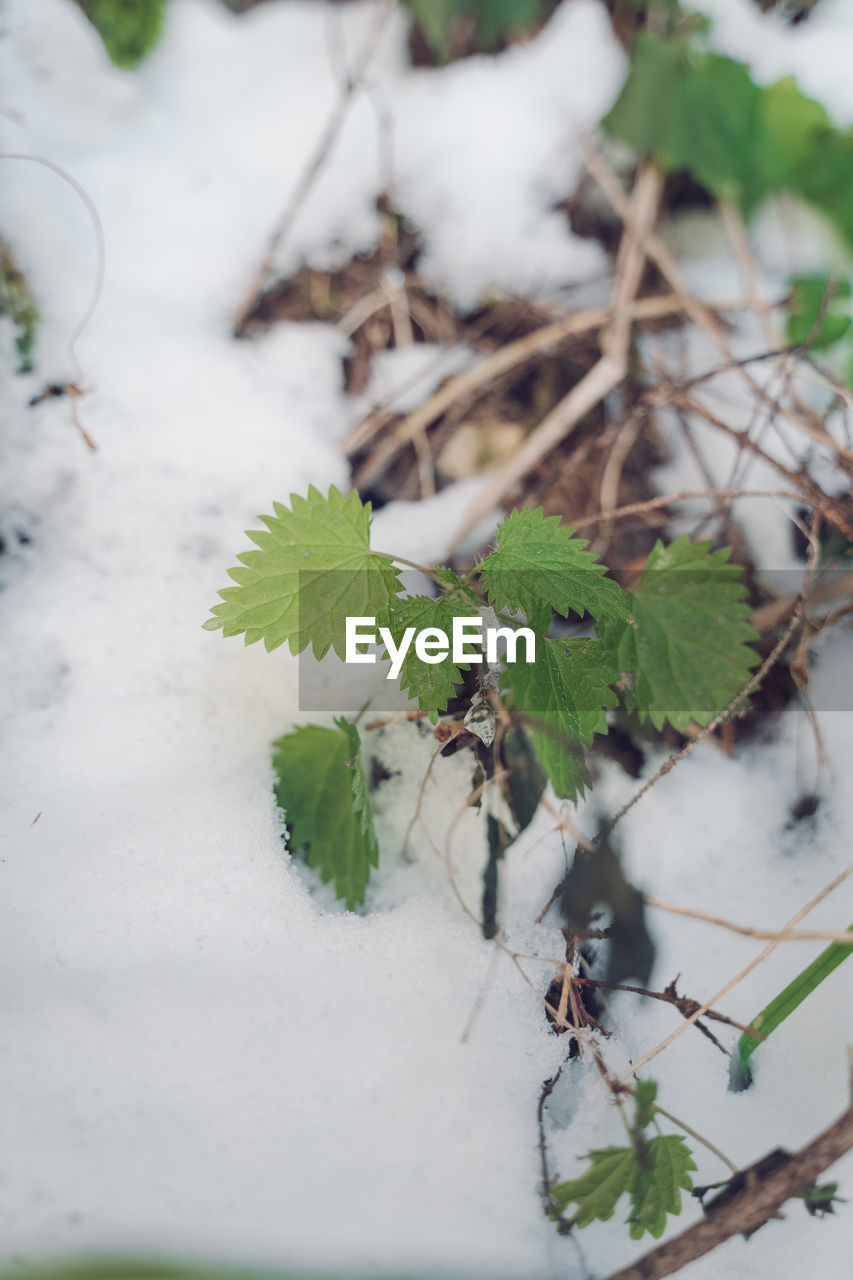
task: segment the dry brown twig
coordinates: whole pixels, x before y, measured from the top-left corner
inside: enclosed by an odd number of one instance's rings
[[[823,930],[766,930],[740,925],[721,917],[696,909],[688,908],[665,902],[651,895],[643,894],[643,900],[648,906],[671,913],[703,921],[741,935],[764,940],[771,939],[778,941],[821,941],[838,942],[853,946],[853,934],[848,930],[843,931]]]
[[[248,320],[267,282],[276,253],[291,230],[315,181],[328,160],[335,142],[357,95],[364,86],[365,77],[380,43],[388,22],[396,6],[397,0],[381,0],[378,11],[352,73],[347,75],[338,98],[310,159],[271,233],[266,251],[234,322],[233,333],[235,337],[244,336]]]
[[[756,957],[717,992],[702,1006],[668,1036],[629,1068],[629,1073],[635,1073],[665,1049],[697,1019],[705,1015],[710,1008],[723,998],[774,951],[784,938],[777,936]],[[780,933],[783,935],[790,932],[800,921],[853,873],[853,863],[841,872],[803,907],[792,918]]]
[[[631,331],[631,307],[640,283],[645,261],[644,243],[656,220],[663,184],[662,173],[648,160],[641,165],[626,211],[625,224],[617,261],[616,277],[611,300],[609,321],[602,330],[600,341],[602,355],[597,362],[527,437],[511,459],[495,473],[491,481],[473,503],[451,543],[451,551],[459,546],[482,518],[509,493],[515,484],[555,448],[588,412],[625,379],[627,373]]]
[[[577,312],[547,325],[503,346],[447,380],[425,403],[405,416],[363,463],[357,474],[358,485],[365,486],[375,482],[402,449],[460,400],[478,392],[489,383],[535,356],[554,348],[571,337],[578,337],[602,329],[610,321],[612,309],[608,306]],[[636,299],[628,308],[629,316],[637,322],[675,316],[683,312],[683,303],[675,294]],[[381,416],[373,412],[354,427],[344,441],[345,451],[351,454],[361,451],[383,429],[391,415]],[[733,300],[722,300],[711,304],[716,311],[742,309],[743,303]],[[376,300],[375,310],[384,303]]]
[[[810,414],[802,414],[794,407],[782,406],[776,403],[749,371],[748,364],[734,359],[723,329],[710,308],[696,299],[685,286],[674,256],[651,228],[643,226],[632,217],[631,205],[617,178],[604,159],[591,143],[582,145],[584,162],[605,196],[626,226],[632,224],[633,233],[645,253],[657,266],[677,296],[681,298],[686,313],[705,333],[746,383],[753,395],[787,417],[831,450],[849,467],[853,464],[853,452],[838,444],[820,420]]]

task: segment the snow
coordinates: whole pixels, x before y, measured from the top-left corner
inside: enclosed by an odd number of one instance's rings
[[[453,896],[444,864],[418,829],[406,857],[401,844],[434,743],[414,725],[392,724],[374,740],[392,775],[375,796],[383,859],[363,913],[349,916],[285,851],[271,789],[269,742],[301,719],[296,660],[205,633],[200,626],[256,516],[308,487],[348,483],[340,442],[354,418],[341,386],[345,338],[329,326],[284,324],[251,342],[233,342],[228,329],[275,220],[301,172],[338,90],[341,55],[351,64],[374,15],[370,4],[266,3],[238,20],[213,0],[172,0],[164,43],[135,74],[116,72],[84,18],[67,0],[5,0],[1,150],[44,157],[66,169],[89,193],[103,225],[108,258],[100,303],[77,347],[87,393],[77,408],[98,449],[88,452],[62,399],[27,408],[30,396],[75,372],[65,346],[90,298],[97,266],[94,231],[80,198],[54,173],[27,162],[4,160],[0,223],[30,274],[45,317],[34,374],[10,380],[2,443],[0,601],[7,668],[1,909],[3,1130],[0,1261],[14,1263],[86,1252],[143,1252],[348,1274],[598,1276],[639,1253],[617,1218],[580,1233],[579,1244],[559,1238],[541,1211],[535,1108],[540,1086],[564,1057],[533,991],[479,936]],[[579,175],[578,141],[617,93],[625,62],[594,0],[572,0],[530,44],[433,72],[407,68],[403,16],[394,16],[372,71],[393,122],[393,173],[384,173],[375,98],[359,101],[279,257],[281,267],[342,261],[376,239],[375,193],[386,181],[427,240],[426,270],[461,303],[503,290],[542,293],[599,276],[607,263],[593,243],[575,239],[552,208]],[[620,836],[631,875],[656,895],[765,927],[780,925],[847,863],[853,799],[844,777],[853,739],[849,712],[820,713],[830,768],[817,773],[808,714],[796,705],[733,762],[703,746],[627,816]],[[806,1141],[846,1107],[850,977],[843,965],[756,1056],[757,1086],[742,1095],[726,1092],[727,1061],[697,1033],[688,1031],[651,1065],[663,1101],[739,1162]],[[839,70],[850,27],[842,0],[824,0],[797,41],[742,0],[709,0],[721,48],[757,59],[762,77],[796,71],[842,123],[853,119],[853,91]],[[794,1202],[781,1222],[688,1268],[689,1280],[709,1280],[727,1266],[742,1280],[820,1269],[826,1280],[847,1280],[853,1213],[817,1222]],[[656,913],[657,981],[704,999],[748,962],[762,944]],[[552,820],[544,813],[507,855],[505,932],[515,947],[558,957],[559,931],[530,924],[565,863]],[[552,1167],[571,1177],[588,1146],[620,1140],[620,1125],[596,1071],[574,1061],[555,1092],[547,1130]],[[439,558],[480,482],[472,480],[416,507],[392,503],[376,515],[376,544],[416,559]],[[618,1073],[677,1025],[669,1008],[618,997],[619,1034],[602,1049]],[[722,1003],[731,1016],[748,1020],[822,945],[783,945]],[[441,759],[425,795],[425,822],[441,843],[469,788],[469,766]],[[460,893],[475,908],[483,859],[481,821],[466,812],[449,845]],[[578,822],[590,833],[637,785],[608,765]],[[849,659],[849,633],[839,629],[823,651],[824,703]],[[837,930],[853,919],[850,882],[805,921]],[[817,781],[822,803],[812,821],[787,828],[789,805]],[[753,539],[782,549],[786,517],[748,528]],[[405,384],[421,355],[381,371],[392,386]],[[699,1181],[726,1176],[718,1162],[698,1146]],[[850,1200],[853,1159],[833,1171]],[[528,963],[541,991],[549,964]]]

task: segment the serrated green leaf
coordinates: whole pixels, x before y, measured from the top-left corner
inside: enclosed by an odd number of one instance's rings
[[[537,722],[575,741],[590,744],[594,732],[607,732],[604,708],[616,705],[616,696],[610,686],[618,679],[611,654],[601,641],[593,639],[537,638],[536,661],[532,663],[516,662],[501,674],[502,687],[512,689],[514,709],[523,713],[535,729]]]
[[[590,1169],[578,1178],[556,1184],[551,1189],[551,1199],[557,1211],[563,1214],[571,1203],[577,1204],[577,1209],[571,1221],[581,1229],[595,1220],[608,1221],[613,1215],[618,1200],[628,1188],[630,1175],[635,1162],[632,1148],[610,1146],[606,1148],[591,1150],[586,1157],[591,1163]]]
[[[431,724],[437,723],[438,713],[446,708],[447,702],[462,679],[461,671],[469,669],[470,663],[455,665],[449,656],[439,663],[431,664],[425,663],[418,658],[412,642],[402,663],[399,678],[401,688],[410,692],[421,708],[428,711]],[[461,599],[446,596],[436,600],[426,596],[415,596],[395,601],[388,625],[397,645],[407,627],[414,627],[417,633],[427,628],[439,628],[451,638],[453,617],[472,617],[472,606]]]
[[[311,643],[315,657],[322,658],[331,646],[342,659],[345,655],[345,617],[375,617],[377,626],[387,625],[392,601],[401,589],[398,571],[387,558],[369,551],[370,504],[363,504],[355,491],[345,498],[333,485],[325,498],[311,485],[306,499],[292,493],[290,509],[276,502],[273,516],[260,517],[267,530],[247,532],[258,548],[239,555],[240,567],[228,571],[237,584],[219,591],[223,601],[213,607],[205,628],[212,630],[221,628],[226,636],[244,634],[246,645],[262,639],[268,652],[287,641],[293,654],[301,653]]]
[[[667,1214],[678,1215],[681,1210],[681,1189],[691,1191],[693,1183],[688,1171],[697,1168],[681,1135],[655,1136],[643,1145],[646,1161],[644,1168],[632,1147],[610,1147],[591,1151],[586,1155],[592,1166],[585,1174],[574,1180],[556,1184],[551,1190],[551,1199],[558,1214],[564,1214],[571,1203],[578,1207],[570,1221],[582,1229],[595,1220],[607,1221],[612,1217],[620,1197],[627,1191],[632,1201],[628,1220],[631,1238],[639,1239],[646,1230],[657,1239],[664,1231]]]
[[[695,1170],[696,1166],[681,1134],[655,1136],[647,1142],[648,1166],[644,1168],[636,1159],[632,1160],[628,1181],[631,1207],[627,1221],[631,1238],[640,1239],[646,1230],[655,1240],[663,1234],[668,1213],[677,1216],[681,1210],[681,1190],[691,1191],[693,1184],[688,1170]]]
[[[502,687],[512,689],[514,709],[525,715],[525,726],[541,764],[558,798],[580,799],[592,781],[586,762],[582,744],[590,742],[594,733],[607,731],[603,708],[615,705],[617,700],[610,686],[618,678],[610,656],[600,641],[587,639],[572,640],[544,638],[540,633],[537,637],[537,656],[534,664],[518,663],[501,674]]]
[[[528,723],[527,730],[535,749],[540,763],[558,798],[576,801],[583,798],[593,781],[583,747],[566,734],[538,730]]]
[[[640,585],[633,594],[631,618],[626,623],[603,623],[598,629],[611,650],[620,671],[634,677],[625,699],[626,705],[660,730],[666,720],[683,732],[692,720],[704,726],[729,703],[747,681],[759,658],[749,644],[758,637],[745,620],[748,610],[740,567],[729,563],[730,548],[710,552],[710,542],[692,544],[685,535],[667,547],[658,541],[649,558]]]
[[[588,541],[573,537],[573,528],[560,526],[559,516],[545,517],[542,508],[511,512],[497,528],[497,548],[480,565],[481,579],[490,601],[496,608],[522,612],[528,616],[545,604],[566,618],[571,611],[580,615],[588,612],[597,618],[623,619],[626,611],[618,583],[604,576],[607,570],[586,548]]]
[[[318,869],[324,883],[334,879],[336,896],[352,910],[364,897],[372,866],[378,866],[378,851],[369,796],[360,751],[360,738],[355,725],[340,717],[334,729],[316,725],[301,726],[273,743],[273,766],[276,774],[275,793],[290,831],[290,844],[293,849],[305,848],[307,865]]]

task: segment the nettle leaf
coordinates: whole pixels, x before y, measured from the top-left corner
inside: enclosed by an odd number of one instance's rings
[[[388,623],[391,603],[402,588],[397,570],[387,558],[369,551],[370,504],[363,504],[355,491],[345,498],[333,485],[326,498],[311,485],[306,499],[292,493],[290,508],[274,503],[275,515],[259,517],[268,528],[247,533],[259,549],[239,554],[240,566],[228,572],[237,584],[220,590],[222,601],[211,609],[213,616],[203,624],[208,630],[222,629],[226,636],[244,634],[246,645],[262,639],[268,652],[287,641],[293,654],[301,653],[311,643],[315,657],[322,658],[331,646],[342,659],[345,655],[345,620],[347,616],[374,616],[378,627]]]
[[[611,686],[618,679],[611,655],[601,641],[590,639],[546,639],[538,635],[535,663],[516,663],[502,673],[501,686],[513,690],[513,708],[524,715],[526,729],[557,797],[574,799],[583,795],[585,786],[591,783],[581,744],[590,743],[595,732],[607,732],[604,708],[616,705],[617,699]]]
[[[508,515],[497,528],[497,548],[480,565],[481,579],[490,601],[496,608],[522,612],[529,616],[545,604],[566,618],[572,611],[582,616],[587,611],[597,618],[624,619],[626,611],[618,583],[604,576],[607,570],[586,548],[588,541],[573,537],[573,528],[560,526],[559,516],[545,517],[542,509],[523,508]]]
[[[607,1221],[612,1217],[620,1197],[627,1191],[630,1197],[630,1212],[627,1221],[632,1239],[639,1239],[646,1230],[656,1239],[664,1232],[667,1214],[677,1216],[681,1210],[681,1189],[691,1191],[693,1183],[688,1171],[697,1168],[681,1135],[655,1136],[644,1144],[645,1168],[632,1147],[612,1147],[590,1151],[587,1155],[592,1167],[580,1178],[556,1184],[551,1190],[551,1198],[558,1215],[563,1216],[571,1203],[578,1207],[569,1221],[581,1229],[596,1220]]]
[[[661,1135],[650,1139],[644,1144],[647,1157],[647,1167],[643,1167],[635,1157],[632,1161],[628,1182],[631,1206],[627,1221],[631,1238],[640,1239],[646,1230],[655,1240],[663,1234],[668,1213],[677,1217],[681,1211],[681,1190],[692,1191],[693,1183],[689,1171],[697,1168],[682,1135]]]
[[[600,624],[599,630],[612,651],[619,670],[634,679],[624,702],[660,730],[666,720],[682,732],[692,720],[705,726],[744,686],[759,658],[750,645],[758,636],[745,620],[748,611],[740,567],[729,563],[730,547],[711,552],[709,542],[691,543],[686,535],[666,547],[659,541],[650,555],[639,587],[633,592],[632,615],[628,622]]]
[[[573,740],[589,744],[595,732],[607,732],[604,708],[616,705],[617,699],[611,686],[618,678],[610,652],[600,640],[590,639],[537,638],[535,663],[517,662],[502,672],[501,686],[513,689],[513,706],[535,723],[550,727]]]
[[[527,730],[535,749],[541,765],[557,797],[574,801],[582,799],[593,782],[592,775],[588,767],[583,747],[569,737],[556,731],[546,732],[529,725]]]
[[[446,708],[447,702],[462,679],[461,671],[469,669],[470,663],[455,665],[449,656],[439,663],[427,664],[417,657],[413,641],[402,663],[399,678],[401,688],[409,691],[421,708],[428,711],[431,723],[437,723],[438,713]],[[417,633],[427,628],[439,628],[451,638],[453,617],[472,617],[472,607],[463,600],[445,596],[439,599],[422,596],[413,596],[394,602],[389,624],[395,643],[399,644],[406,627],[414,627]]]
[[[342,717],[335,720],[336,729],[312,724],[298,727],[273,743],[273,766],[276,774],[275,793],[290,831],[290,845],[294,850],[304,848],[307,864],[319,870],[323,882],[334,880],[336,896],[351,910],[364,898],[372,867],[378,866],[378,849],[366,780],[360,753],[360,740],[357,727]]]
[[[610,1147],[592,1150],[584,1157],[590,1161],[591,1167],[587,1172],[576,1179],[558,1183],[551,1188],[550,1197],[559,1214],[564,1214],[571,1203],[577,1204],[577,1209],[570,1221],[582,1229],[595,1220],[608,1221],[613,1215],[618,1201],[624,1192],[628,1190],[629,1180],[635,1160],[631,1147]]]

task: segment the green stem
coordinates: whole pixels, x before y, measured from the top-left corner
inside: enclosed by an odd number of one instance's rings
[[[731,1087],[737,1092],[751,1085],[753,1077],[749,1059],[763,1040],[749,1032],[760,1031],[764,1041],[853,951],[853,937],[850,944],[832,943],[767,1005],[751,1022],[738,1041],[738,1056],[736,1060],[740,1065],[741,1081],[733,1079]],[[853,924],[848,928],[853,935]]]

